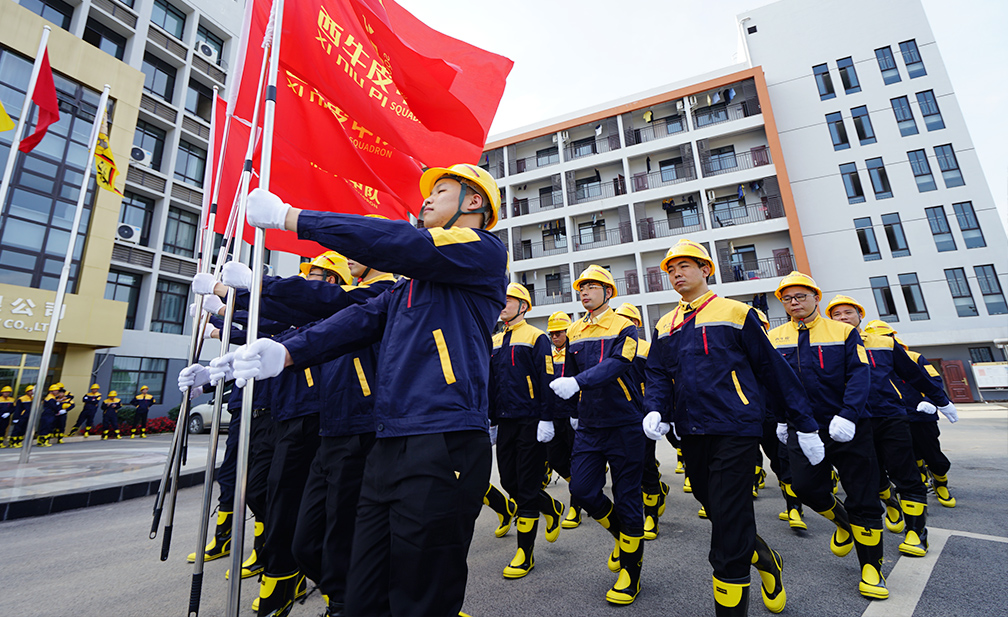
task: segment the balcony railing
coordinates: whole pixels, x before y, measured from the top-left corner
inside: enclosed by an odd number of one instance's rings
[[[636,192],[671,185],[696,179],[696,172],[694,166],[690,164],[683,164],[664,168],[658,171],[634,174],[633,179],[633,190]]]
[[[640,293],[640,286],[638,277],[634,273],[632,276],[625,278],[619,278],[614,280],[617,290],[619,296],[621,296]]]
[[[559,164],[560,160],[559,151],[548,155],[538,155],[517,159],[509,163],[509,173],[514,174],[523,173],[523,172]]]
[[[568,281],[566,284],[566,289],[556,290],[547,289],[543,290],[537,289],[533,291],[532,298],[533,306],[549,305],[572,301],[573,297],[573,293]]]
[[[613,246],[633,241],[632,240],[631,228],[629,223],[621,223],[618,229],[614,229],[601,231],[586,231],[581,235],[574,235],[574,250],[577,251],[587,250],[609,246]]]
[[[618,135],[610,135],[612,136],[598,137],[590,140],[576,141],[564,147],[564,159],[568,161],[577,159],[597,154],[619,149],[620,145]]]
[[[757,104],[755,109],[749,109],[750,105],[744,102],[736,104],[730,104],[726,106],[719,106],[697,109],[693,110],[693,117],[694,127],[698,129],[717,124],[740,120],[747,117],[760,114],[761,112]]]
[[[658,270],[656,271],[649,271],[647,274],[647,291],[649,292],[672,291],[674,288],[667,273],[663,271]]]
[[[515,261],[565,253],[567,252],[567,236],[557,236],[554,240],[534,243],[527,241],[514,244],[512,257]]]
[[[789,253],[769,258],[751,260],[747,259],[740,262],[721,261],[718,268],[721,273],[721,279],[723,283],[765,279],[776,279],[786,275],[795,269],[793,256]]]
[[[576,188],[572,195],[572,200],[573,204],[579,204],[622,195],[626,193],[625,181],[620,176],[610,181],[585,185],[579,188]]]
[[[770,196],[760,203],[741,203],[737,201],[717,202],[710,205],[710,214],[713,228],[718,228],[762,221],[784,217],[785,213],[779,196]]]
[[[626,130],[627,144],[628,146],[652,141],[687,131],[685,119],[681,116],[656,120],[644,127],[633,129]]]
[[[787,317],[771,317],[767,319],[769,319],[770,325],[770,329],[772,329],[780,326],[787,322],[791,318]]]
[[[765,146],[752,149],[747,152],[742,152],[712,156],[706,161],[701,160],[701,167],[704,178],[767,165],[772,162],[769,149]]]
[[[706,229],[704,220],[698,209],[670,213],[669,217],[656,220],[651,218],[637,220],[639,240],[644,240],[696,232]]]
[[[538,197],[528,198],[512,198],[512,212],[513,216],[517,216],[559,208],[563,206],[563,202],[562,191],[554,191],[548,194],[544,194]]]

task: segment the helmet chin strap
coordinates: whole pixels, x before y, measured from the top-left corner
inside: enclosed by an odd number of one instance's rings
[[[360,277],[358,277],[358,282],[363,282],[371,271],[372,271],[372,267],[367,267]]]
[[[485,204],[480,208],[475,210],[463,211],[463,204],[467,194],[468,185],[464,182],[455,177],[449,176],[444,176],[453,178],[460,183],[460,190],[457,210],[443,227],[446,230],[450,229],[461,216],[465,214],[484,214],[491,210]],[[424,228],[423,220],[424,206],[422,203],[417,217],[418,225],[420,229]]]

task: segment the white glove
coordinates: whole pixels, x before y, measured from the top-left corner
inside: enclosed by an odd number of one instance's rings
[[[10,417],[11,414],[9,413],[5,413],[1,415],[0,414],[0,418],[6,419],[6,418]]]
[[[643,419],[642,426],[645,434],[650,440],[658,441],[670,431],[670,424],[662,421],[660,412],[656,411],[650,411]]]
[[[491,425],[489,428],[489,434],[491,446],[495,446],[497,442],[498,427],[495,425]]]
[[[213,334],[220,331],[214,325],[208,321],[205,325],[203,333],[203,338],[207,340],[214,339]]]
[[[197,388],[209,383],[211,379],[210,372],[207,368],[197,363],[195,363],[182,369],[179,373],[177,379],[179,390],[184,392],[188,388]]]
[[[191,287],[194,294],[203,295],[212,295],[217,281],[212,273],[199,273],[194,276]]]
[[[817,465],[823,461],[825,456],[825,447],[819,436],[818,432],[810,432],[806,433],[798,432],[797,435],[799,444],[805,456],[813,466]]]
[[[551,389],[556,393],[556,395],[565,400],[569,399],[581,389],[579,385],[574,377],[561,377],[552,381],[550,384]]]
[[[570,424],[572,428],[576,431],[578,429],[579,423],[578,418],[572,417],[570,419]]]
[[[58,409],[57,415],[63,415],[67,413],[67,410],[65,409],[60,409],[59,411]]]
[[[958,421],[958,416],[957,411],[953,403],[949,402],[947,405],[937,408],[937,410],[947,417],[950,423],[954,423]]]
[[[271,339],[265,338],[242,346],[235,352],[233,367],[235,382],[238,387],[244,387],[249,379],[262,379],[274,377],[280,374],[284,368],[287,351],[283,345]]]
[[[780,443],[785,444],[787,443],[788,433],[788,425],[785,423],[778,423],[776,427],[776,436]]]
[[[252,226],[264,229],[284,229],[286,216],[291,206],[287,205],[277,196],[263,189],[257,188],[248,194],[246,213],[246,222]]]
[[[935,405],[927,401],[921,401],[916,408],[915,412],[926,414],[937,414],[938,409]]]
[[[223,301],[217,296],[213,294],[208,294],[203,297],[203,302],[202,306],[203,310],[213,315],[220,315],[220,311],[225,305]]]
[[[215,385],[221,381],[227,381],[233,379],[233,370],[234,352],[230,352],[210,361],[208,368],[210,383]]]
[[[555,434],[554,426],[552,421],[548,421],[540,420],[537,427],[537,441],[541,443],[548,443],[554,438]]]
[[[850,442],[853,438],[855,434],[856,425],[851,421],[836,414],[831,421],[829,427],[829,435],[834,441],[843,443]]]
[[[240,262],[236,262],[232,261],[225,264],[222,269],[222,276],[221,281],[224,285],[238,289],[250,289],[252,282],[252,273],[250,268],[246,265]]]

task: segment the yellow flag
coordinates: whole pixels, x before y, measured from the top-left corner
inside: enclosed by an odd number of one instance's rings
[[[95,151],[96,167],[96,178],[99,186],[122,196],[122,193],[115,187],[116,179],[119,173],[111,150],[109,147],[107,134],[101,132],[98,137],[97,146]]]
[[[0,102],[0,132],[4,132],[15,128],[15,124],[6,112],[2,102]]]

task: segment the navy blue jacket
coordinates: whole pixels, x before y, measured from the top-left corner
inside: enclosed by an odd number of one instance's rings
[[[548,336],[541,330],[523,320],[494,336],[490,375],[490,406],[489,413],[492,425],[499,419],[522,419],[553,420],[553,395],[548,383],[554,379],[553,357]]]
[[[894,417],[906,414],[906,409],[902,401],[902,394],[896,384],[900,379],[922,393],[938,406],[948,405],[949,400],[939,384],[932,382],[926,371],[909,357],[904,349],[888,336],[871,333],[862,333],[871,370],[872,386],[868,401],[868,407],[871,417]]]
[[[637,353],[637,329],[630,320],[608,308],[594,320],[589,314],[573,323],[567,330],[569,343],[565,358],[564,375],[575,378],[580,388],[580,397],[576,411],[580,426],[591,428],[609,428],[641,423],[641,393],[634,385],[628,372]]]

